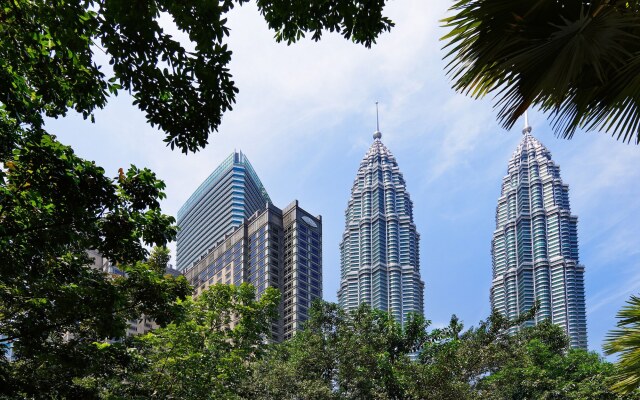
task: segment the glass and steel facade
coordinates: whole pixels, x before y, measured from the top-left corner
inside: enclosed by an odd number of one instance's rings
[[[254,285],[258,298],[269,286],[278,289],[282,295],[282,301],[279,308],[279,318],[273,322],[271,340],[277,342],[292,336],[308,318],[308,308],[313,300],[322,298],[322,224],[320,216],[315,217],[299,207],[296,200],[282,211],[269,203],[216,243],[212,243],[207,255],[185,271],[184,275],[194,288],[194,295],[199,295],[211,285],[220,283],[238,285],[245,282]]]
[[[406,184],[395,158],[382,142],[380,132],[375,132],[373,143],[362,160],[352,187],[351,194],[345,214],[345,230],[340,245],[341,267],[341,280],[338,296],[340,306],[348,311],[356,309],[361,303],[367,303],[373,307],[391,313],[397,321],[404,323],[410,313],[423,313],[423,302],[424,284],[420,277],[419,254],[419,237],[413,218],[413,204],[406,189]]]
[[[177,236],[176,253],[176,268],[181,271],[191,266],[207,253],[209,246],[214,243],[228,232],[241,224],[243,220],[264,207],[266,203],[270,203],[270,198],[246,156],[241,152],[234,152],[217,167],[212,173],[196,190],[179,210],[177,216],[177,223],[180,229]]]
[[[572,215],[569,203],[569,187],[561,181],[559,167],[553,161],[547,148],[531,135],[531,128],[526,125],[521,141],[509,162],[508,173],[503,179],[501,192],[496,211],[496,229],[493,234],[492,249],[493,277],[490,298],[492,308],[511,319],[515,318],[526,312],[539,300],[540,308],[534,320],[528,321],[524,325],[532,325],[546,318],[562,327],[568,335],[572,347],[587,348],[587,336],[584,281],[584,266],[580,264],[578,250],[577,217]]]

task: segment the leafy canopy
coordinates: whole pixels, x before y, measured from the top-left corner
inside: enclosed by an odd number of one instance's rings
[[[416,315],[403,327],[386,313],[364,305],[350,315],[332,303],[317,303],[312,307],[311,316],[304,329],[286,343],[270,346],[266,357],[253,363],[240,398],[257,399],[301,398],[308,399],[449,399],[454,400],[497,399],[640,399],[637,392],[622,398],[608,388],[615,368],[595,353],[568,348],[569,341],[561,328],[546,321],[531,327],[521,327],[532,316],[526,315],[515,321],[510,321],[496,313],[476,326],[466,330],[454,315],[449,325],[442,328],[427,330],[429,322]]]
[[[1,344],[12,344],[16,361],[9,364],[3,376],[8,382],[0,387],[0,394],[6,391],[17,397],[30,397],[45,393],[85,397],[72,382],[74,376],[97,375],[108,373],[109,365],[128,362],[126,353],[100,347],[109,338],[124,337],[129,319],[135,319],[145,314],[162,325],[176,317],[175,299],[191,292],[185,279],[168,276],[144,262],[147,252],[144,245],[164,244],[176,237],[174,218],[161,213],[158,200],[163,198],[164,184],[149,170],[132,167],[115,178],[107,178],[101,168],[76,156],[70,148],[61,144],[46,134],[19,137],[20,147],[13,150],[0,176],[0,324]],[[110,276],[98,269],[87,267],[95,261],[87,253],[87,249],[94,249],[117,264],[127,276]]]
[[[289,341],[271,348],[267,358],[254,364],[253,373],[245,386],[244,398],[259,399],[294,398],[317,399],[396,399],[405,398],[408,388],[418,383],[405,379],[404,370],[411,368],[410,354],[421,347],[428,337],[426,330],[428,322],[418,315],[411,316],[403,328],[390,314],[363,305],[352,313],[346,313],[336,304],[316,301],[310,310],[310,318],[306,323],[304,330],[299,332]]]
[[[248,365],[262,357],[266,346],[266,338],[271,337],[271,323],[276,318],[280,295],[276,289],[268,288],[257,301],[254,288],[246,283],[239,286],[217,284],[202,292],[197,299],[186,299],[178,304],[183,310],[183,317],[164,327],[130,340],[129,354],[134,358],[132,363],[106,380],[84,380],[88,386],[97,386],[102,398],[153,399],[177,398],[184,399],[222,399],[239,398],[240,388],[247,376]]]
[[[207,144],[209,133],[218,129],[223,113],[231,109],[238,91],[228,68],[232,53],[225,42],[229,32],[227,14],[237,5],[241,5],[248,0],[207,1],[203,0],[178,1],[172,0],[134,1],[120,0],[11,0],[0,6],[0,121],[4,125],[26,124],[35,128],[42,128],[44,116],[58,118],[73,109],[87,118],[97,109],[106,106],[108,96],[126,90],[133,94],[135,105],[144,112],[148,122],[166,133],[165,142],[186,152],[198,150]],[[390,30],[394,23],[382,15],[385,0],[353,0],[334,2],[311,0],[294,2],[282,0],[258,0],[256,5],[270,27],[276,31],[276,40],[292,43],[310,33],[313,40],[319,40],[324,30],[336,31],[346,38],[370,47],[381,32]],[[194,51],[190,51],[165,31],[159,20],[168,15],[179,30],[187,33]],[[109,78],[95,60],[95,52],[100,52],[108,61],[113,72]]]

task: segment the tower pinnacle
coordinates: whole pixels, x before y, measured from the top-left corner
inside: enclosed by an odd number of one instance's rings
[[[381,139],[382,134],[379,129],[379,122],[378,107],[378,103],[376,100],[376,130],[373,135],[374,140],[377,139]]]
[[[529,125],[528,118],[528,111],[525,111],[524,116],[524,127],[522,131],[523,134],[526,134],[531,132],[532,131],[532,127]]]

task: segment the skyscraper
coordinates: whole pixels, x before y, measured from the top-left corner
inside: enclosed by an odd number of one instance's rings
[[[208,254],[185,271],[184,275],[193,286],[196,296],[211,285],[221,283],[238,285],[245,282],[254,285],[258,297],[269,287],[278,288],[283,295],[279,310],[279,317],[272,325],[272,340],[276,342],[290,338],[308,318],[308,310],[313,300],[322,298],[322,218],[313,216],[298,206],[299,202],[295,201],[282,210],[271,204],[267,204],[216,243],[211,243]]]
[[[282,289],[284,308],[284,339],[289,339],[297,330],[301,329],[304,323],[309,318],[309,309],[313,301],[317,299],[322,299],[322,220],[321,216],[315,217],[298,206],[298,201],[295,201],[282,210],[284,231],[284,245],[283,284]]]
[[[214,243],[226,233],[241,224],[243,220],[264,207],[266,203],[270,203],[270,198],[246,156],[241,152],[234,152],[222,162],[196,190],[179,210],[177,216],[177,223],[180,228],[177,236],[176,253],[176,268],[182,271],[207,254],[208,246]]]
[[[424,284],[420,278],[419,259],[419,238],[413,218],[413,204],[406,189],[406,184],[395,158],[382,142],[380,131],[375,131],[373,143],[362,160],[352,187],[351,194],[345,214],[345,230],[340,244],[341,266],[341,281],[338,293],[339,304],[348,311],[355,309],[362,303],[367,303],[373,307],[391,313],[397,321],[404,323],[409,313],[423,313],[423,300]]]
[[[534,320],[528,322],[524,325],[532,325],[546,318],[563,328],[568,335],[572,347],[587,348],[584,279],[584,267],[579,263],[577,227],[577,217],[571,215],[568,186],[562,182],[559,167],[553,161],[547,148],[531,135],[531,129],[525,117],[525,126],[522,139],[509,162],[508,173],[503,179],[501,192],[496,211],[496,229],[493,234],[492,247],[493,278],[490,297],[492,308],[511,319],[527,311],[539,300],[540,308]]]

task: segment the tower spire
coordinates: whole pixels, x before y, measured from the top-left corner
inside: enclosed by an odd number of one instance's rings
[[[526,110],[524,114],[524,129],[523,127],[522,133],[525,134],[529,133],[532,131],[532,127],[529,125],[528,118],[528,110]]]
[[[378,107],[378,103],[376,100],[376,130],[373,135],[374,140],[377,139],[381,139],[382,134],[379,129],[379,118]]]

